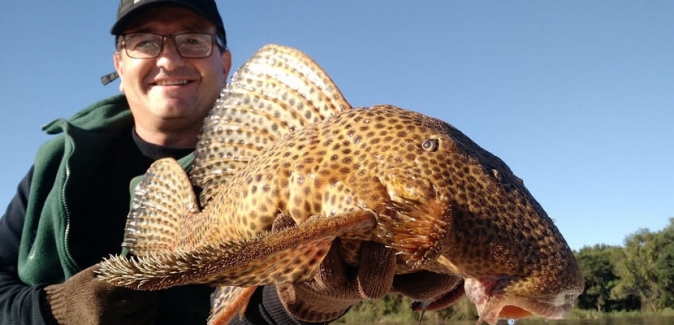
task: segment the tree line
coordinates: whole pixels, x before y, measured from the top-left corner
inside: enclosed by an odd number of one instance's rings
[[[624,246],[597,245],[580,249],[576,254],[585,278],[585,290],[578,300],[577,307],[581,309],[595,310],[602,312],[639,310],[649,312],[656,312],[667,308],[674,309],[674,218],[670,218],[668,226],[660,231],[653,232],[647,229],[642,229],[630,235],[625,239]]]

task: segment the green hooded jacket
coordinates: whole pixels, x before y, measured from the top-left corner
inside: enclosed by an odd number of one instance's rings
[[[118,95],[96,103],[77,113],[68,120],[58,119],[43,127],[46,132],[57,136],[43,144],[39,149],[34,164],[34,170],[19,251],[18,271],[20,279],[26,284],[35,285],[61,283],[83,269],[77,262],[69,249],[68,237],[70,224],[70,215],[69,206],[74,203],[72,198],[79,197],[77,189],[84,188],[81,184],[89,182],[94,171],[89,166],[94,166],[108,144],[122,132],[127,132],[134,122],[124,95]],[[181,318],[196,313],[203,316],[204,322],[210,310],[209,295],[212,289],[202,286],[186,286],[169,289],[162,293],[162,303],[158,315],[158,324],[184,324],[188,318]],[[189,155],[179,161],[187,169],[193,161],[193,155]]]

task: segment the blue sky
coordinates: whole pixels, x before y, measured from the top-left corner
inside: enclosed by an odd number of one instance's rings
[[[248,1],[217,1],[226,25],[235,68],[267,42],[292,46],[306,52],[324,67],[354,107],[386,103],[432,115],[456,126],[483,147],[502,158],[525,183],[556,223],[573,249],[596,244],[622,245],[626,236],[642,228],[659,231],[674,217],[674,70],[674,1],[408,1],[386,0],[298,1]],[[112,71],[113,38],[108,34],[118,6],[117,1],[34,1],[9,1],[0,12],[0,39],[5,46],[0,53],[0,147],[5,154],[0,161],[0,205],[5,206],[14,194],[17,183],[28,170],[38,145],[49,138],[40,131],[40,126],[58,117],[67,117],[95,101],[118,93],[118,81],[103,88],[98,77]]]

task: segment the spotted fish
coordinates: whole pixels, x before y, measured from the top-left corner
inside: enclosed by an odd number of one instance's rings
[[[462,277],[464,294],[475,304],[482,321],[494,325],[501,318],[519,318],[533,315],[553,319],[565,317],[583,288],[583,277],[575,257],[551,219],[505,163],[447,123],[419,113],[388,105],[352,109],[325,72],[305,54],[285,46],[267,45],[241,67],[233,77],[207,119],[196,149],[194,167],[187,175],[173,159],[155,161],[138,187],[127,223],[125,244],[136,257],[113,256],[101,263],[99,278],[112,284],[144,290],[154,290],[183,284],[202,283],[218,287],[209,324],[223,324],[243,310],[255,286],[310,280],[333,243],[339,242],[345,261],[356,263],[359,242],[375,241],[397,250],[397,275],[425,270]],[[271,231],[275,219],[291,217],[298,226]]]

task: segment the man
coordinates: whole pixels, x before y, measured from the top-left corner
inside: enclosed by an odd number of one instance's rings
[[[0,224],[0,324],[153,324],[204,324],[209,311],[210,288],[201,286],[183,287],[161,292],[138,292],[110,287],[95,279],[93,266],[106,256],[119,253],[129,201],[129,180],[144,173],[153,160],[164,157],[182,158],[192,151],[203,120],[224,85],[231,66],[231,56],[226,47],[225,31],[214,1],[144,1],[122,0],[112,32],[115,36],[117,51],[113,57],[117,74],[121,77],[120,90],[125,94],[101,101],[78,113],[69,120],[56,120],[45,128],[49,134],[62,133],[39,148],[34,165],[21,183]],[[202,41],[199,47],[190,42],[195,38]],[[147,47],[138,47],[140,38]]]
[[[177,158],[187,168],[203,121],[225,83],[231,67],[231,55],[227,48],[225,29],[214,0],[121,0],[116,21],[110,32],[115,36],[117,49],[113,57],[116,72],[104,78],[104,84],[119,76],[121,95],[105,99],[77,113],[68,120],[59,119],[46,126],[45,132],[59,134],[39,148],[34,164],[19,185],[17,193],[0,221],[0,324],[204,324],[209,313],[212,288],[198,285],[178,287],[155,292],[142,292],[110,286],[95,278],[96,264],[109,255],[119,253],[130,199],[129,185],[132,178],[143,174],[154,160],[166,157]],[[363,260],[378,262],[364,264],[358,269],[344,265],[335,249],[331,251],[314,280],[301,284],[259,288],[251,299],[243,319],[234,321],[241,323],[300,324],[304,321],[323,322],[335,320],[361,299],[381,297],[393,288],[395,257],[391,251],[378,244],[367,244],[362,252]],[[437,294],[438,281],[425,287],[415,285],[415,278],[406,277],[402,286],[409,287],[409,296],[430,297]]]

